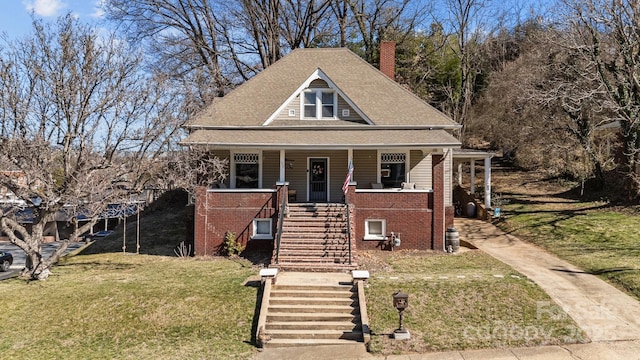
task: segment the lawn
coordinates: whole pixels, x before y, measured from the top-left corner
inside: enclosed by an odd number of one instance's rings
[[[26,283],[16,279],[0,282],[0,302],[3,307],[3,320],[0,324],[0,353],[7,358],[75,359],[150,358],[168,359],[199,358],[250,359],[257,353],[251,338],[258,289],[253,281],[246,285],[247,279],[257,274],[257,267],[247,260],[216,258],[179,258],[171,256],[175,245],[184,239],[184,204],[176,201],[166,208],[143,214],[141,221],[141,255],[134,255],[136,222],[128,221],[127,254],[122,253],[122,225],[109,237],[98,240],[81,254],[62,260],[47,281]],[[375,353],[386,354],[549,344],[581,341],[581,334],[571,319],[535,284],[509,267],[479,251],[468,251],[456,255],[411,251],[389,252],[360,252],[358,262],[371,272],[366,295],[373,335],[370,350]],[[397,326],[398,314],[392,307],[392,294],[400,289],[409,294],[409,306],[404,320],[413,337],[407,341],[395,341],[388,338]]]
[[[373,335],[370,350],[377,353],[389,354],[467,349],[525,346],[579,342],[583,340],[582,333],[571,319],[534,283],[511,268],[479,251],[475,250],[453,255],[406,251],[389,253],[383,259],[378,258],[385,253],[368,253],[364,262],[372,274],[367,291],[367,303]],[[392,294],[400,289],[409,295],[409,308],[405,312],[405,325],[412,335],[409,341],[396,341],[389,338],[391,333],[398,327],[398,313],[392,306]]]
[[[505,219],[500,225],[502,229],[542,247],[588,272],[601,277],[640,300],[640,214],[638,206],[614,206],[605,201],[581,201],[576,192],[570,191],[572,184],[543,180],[518,186],[524,181],[510,176],[500,178],[498,187],[506,188],[505,184],[510,181],[510,194],[506,196],[511,202],[503,207]]]
[[[3,358],[30,359],[120,359],[250,358],[255,351],[251,341],[251,330],[258,289],[244,284],[245,280],[256,272],[245,260],[210,259],[206,261],[143,255],[103,254],[76,256],[68,259],[54,269],[47,281],[26,283],[17,279],[0,282],[0,301],[3,311],[0,327],[0,352]]]

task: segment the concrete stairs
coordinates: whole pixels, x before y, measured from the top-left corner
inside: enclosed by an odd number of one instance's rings
[[[342,283],[338,285],[318,284],[297,285],[276,283],[272,286],[266,310],[266,320],[263,337],[267,339],[264,346],[269,347],[280,347],[330,345],[348,345],[363,341],[363,336],[358,298],[357,287],[350,283]]]
[[[320,204],[310,203],[289,204],[288,215],[284,219],[280,244],[280,249],[276,262],[276,250],[274,250],[271,266],[282,270],[297,271],[317,271],[328,272],[335,271],[339,272],[356,269],[357,265],[354,260],[355,248],[352,241],[352,263],[349,265],[349,249],[346,213],[346,206],[342,204],[324,203]]]

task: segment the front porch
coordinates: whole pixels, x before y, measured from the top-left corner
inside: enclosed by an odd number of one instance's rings
[[[433,172],[434,162],[446,161],[447,170],[451,170],[451,156],[441,148],[423,148],[389,147],[385,148],[304,149],[278,149],[213,150],[212,154],[222,159],[229,159],[229,170],[227,179],[216,187],[223,189],[274,189],[277,183],[289,183],[288,197],[290,202],[321,202],[344,203],[343,185],[349,164],[353,164],[352,181],[357,182],[357,189],[368,189],[397,191],[403,189],[434,190]],[[445,202],[450,205],[452,196],[445,193]],[[447,171],[444,180],[450,183],[452,175]]]
[[[343,150],[305,151],[262,150],[249,157],[246,153],[228,152],[230,163],[230,176],[226,182],[213,189],[199,188],[196,195],[195,230],[195,255],[206,255],[218,252],[227,232],[234,232],[238,241],[246,245],[250,249],[277,250],[278,238],[282,233],[281,223],[290,203],[322,203],[349,204],[348,219],[350,223],[345,235],[352,250],[351,259],[356,249],[377,249],[386,250],[401,249],[444,250],[444,231],[453,221],[453,208],[451,204],[451,177],[446,175],[451,166],[451,159],[446,154],[428,150],[408,149],[392,152],[371,149]],[[342,189],[350,160],[354,165],[354,171],[345,193]],[[217,151],[216,155],[223,156],[224,152]],[[288,181],[278,181],[284,177]],[[390,240],[400,240],[395,244]],[[244,187],[251,185],[257,188]]]

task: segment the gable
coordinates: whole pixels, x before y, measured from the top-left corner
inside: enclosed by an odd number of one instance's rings
[[[373,124],[364,114],[322,70],[318,67],[266,121],[263,125],[280,126],[317,126],[327,121],[335,125]],[[323,114],[322,107],[326,106],[325,95],[329,100],[328,104],[334,106],[327,106],[329,111],[328,115]],[[310,105],[309,101],[318,102]]]

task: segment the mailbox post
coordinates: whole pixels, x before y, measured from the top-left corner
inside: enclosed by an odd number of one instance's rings
[[[393,303],[394,307],[398,310],[399,314],[399,327],[394,332],[394,339],[405,340],[410,339],[410,335],[409,331],[404,328],[403,323],[403,314],[404,310],[408,307],[408,294],[404,293],[400,290],[393,294]]]

